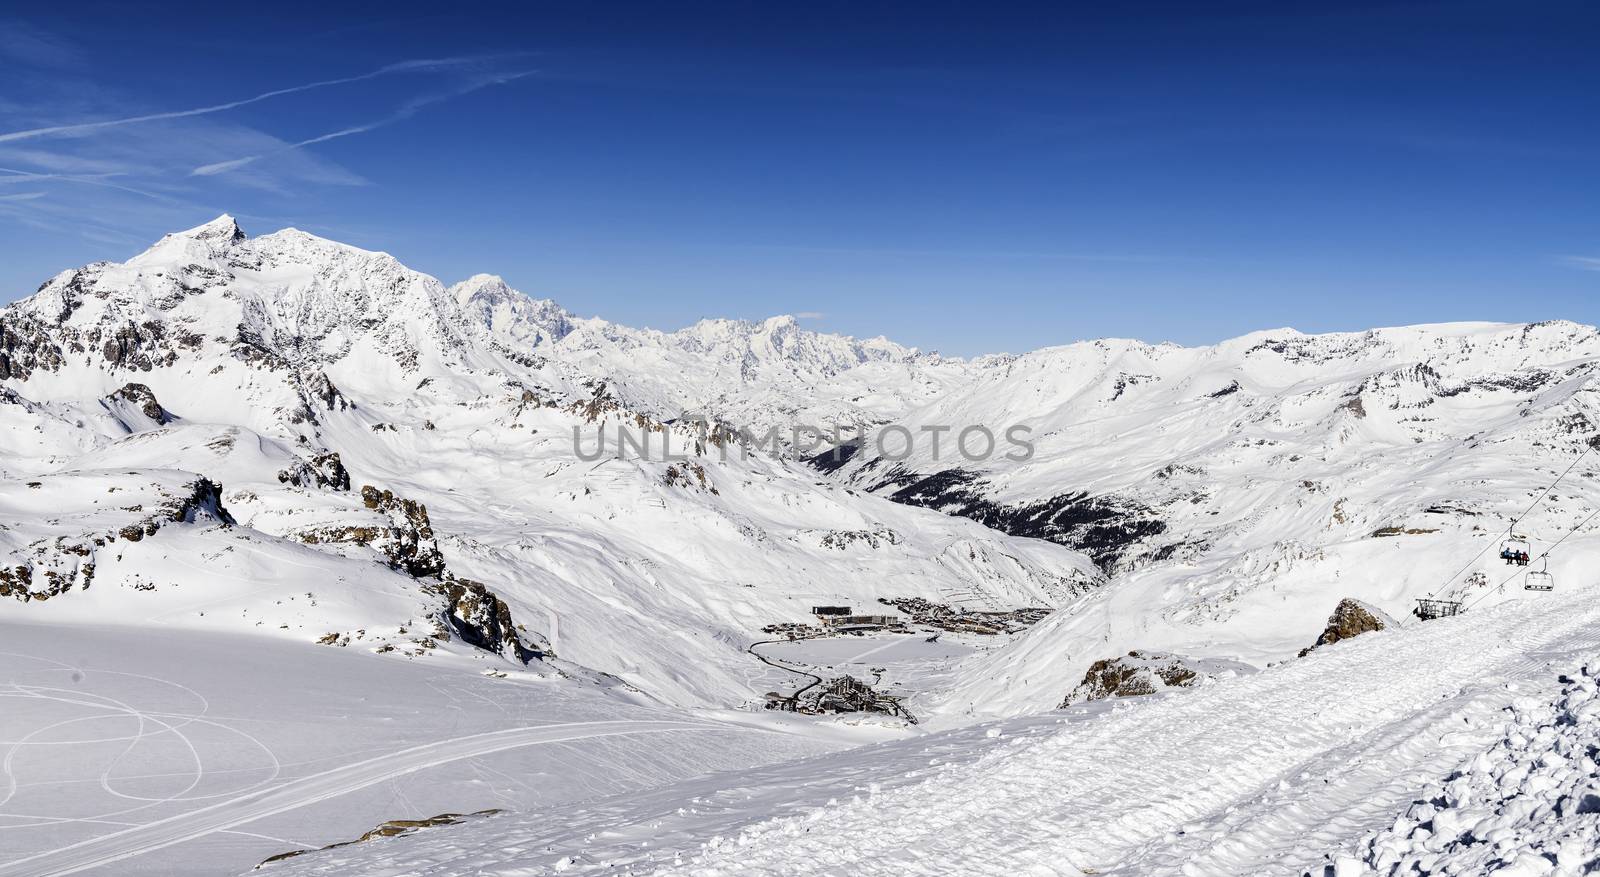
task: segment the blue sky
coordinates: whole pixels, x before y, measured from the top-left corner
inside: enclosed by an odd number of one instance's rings
[[[450,282],[482,270],[583,314],[671,330],[707,316],[806,314],[810,326],[963,354],[1030,348],[1103,335],[1202,343],[1277,325],[1315,332],[1445,320],[1600,319],[1600,9],[1586,3],[1147,3],[1075,5],[803,3],[213,4],[133,10],[126,3],[0,5],[0,298],[17,299],[62,268],[135,254],[158,236],[230,212],[253,234],[291,225],[378,250]]]

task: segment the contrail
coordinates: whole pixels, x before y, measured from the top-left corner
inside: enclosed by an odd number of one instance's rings
[[[234,170],[270,156],[292,151],[308,146],[348,136],[365,133],[409,118],[428,105],[466,94],[493,85],[503,84],[531,75],[535,71],[522,71],[483,77],[455,90],[414,99],[389,116],[377,121],[345,128],[290,144],[272,152],[212,163],[198,167],[190,172],[190,176],[212,176]]]
[[[225,111],[281,96],[338,85],[359,82],[397,73],[448,67],[480,62],[499,56],[470,56],[450,58],[409,60],[387,65],[364,74],[320,81],[265,92],[245,99],[203,107],[76,124],[51,126],[0,134],[0,143],[54,136],[69,136],[96,130],[139,123],[195,116]]]

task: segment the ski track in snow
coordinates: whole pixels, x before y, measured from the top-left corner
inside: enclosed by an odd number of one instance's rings
[[[310,804],[319,802],[400,776],[455,761],[526,746],[561,743],[610,736],[686,732],[749,730],[705,722],[651,721],[599,721],[525,727],[455,738],[418,746],[289,781],[269,790],[252,792],[213,805],[97,837],[55,850],[0,864],[0,877],[55,877],[99,867]]]

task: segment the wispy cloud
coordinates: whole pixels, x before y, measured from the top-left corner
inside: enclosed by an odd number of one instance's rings
[[[150,122],[199,116],[231,110],[274,98],[333,86],[361,82],[398,73],[436,70],[480,64],[500,56],[464,56],[454,58],[409,60],[387,65],[363,74],[313,82],[269,91],[234,101],[200,107],[88,122],[40,127],[0,134],[0,143],[56,136],[75,136],[105,129]]]
[[[528,52],[492,53],[404,60],[344,76],[318,79],[215,103],[203,103],[181,94],[164,102],[175,110],[150,103],[150,95],[129,94],[124,83],[103,79],[95,61],[100,56],[65,33],[52,34],[0,18],[0,68],[14,88],[0,88],[0,123],[15,130],[0,132],[0,224],[92,240],[99,255],[103,247],[145,244],[156,235],[227,211],[263,226],[319,227],[316,190],[370,184],[365,177],[307,147],[396,124],[435,104],[493,85],[527,77]],[[243,123],[233,110],[276,99],[277,118],[293,119],[298,102],[315,99],[306,93],[324,89],[316,111],[326,111],[348,96],[348,106],[372,107],[372,92],[399,94],[399,105],[386,115],[308,138],[285,139]]]
[[[794,313],[793,316],[799,320],[821,320],[825,318],[826,314],[821,312],[807,311]]]
[[[1581,270],[1594,271],[1600,271],[1600,257],[1578,256],[1573,256],[1569,255],[1561,258],[1562,263]]]
[[[535,71],[519,71],[479,77],[451,90],[422,96],[408,101],[392,114],[376,121],[348,127],[289,144],[271,153],[257,154],[205,164],[194,168],[190,176],[213,176],[240,169],[265,158],[340,138],[366,133],[410,118],[425,107],[487,87],[506,83],[532,75]]]

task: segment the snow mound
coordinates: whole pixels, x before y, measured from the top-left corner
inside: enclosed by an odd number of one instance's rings
[[[1600,770],[1595,742],[1600,739],[1600,663],[1591,662],[1561,679],[1567,683],[1555,701],[1522,698],[1507,708],[1512,720],[1503,738],[1442,781],[1430,785],[1393,825],[1362,840],[1358,855],[1340,858],[1333,871],[1339,877],[1373,871],[1386,875],[1433,874],[1449,875],[1492,874],[1501,877],[1587,874],[1600,868]]]

